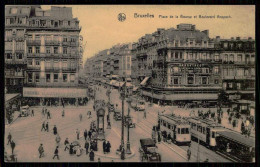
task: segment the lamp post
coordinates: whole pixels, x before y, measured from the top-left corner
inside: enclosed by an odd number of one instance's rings
[[[128,105],[128,118],[127,116],[128,120],[127,124],[128,126],[127,140],[127,148],[126,152],[127,154],[131,154],[130,143],[129,136],[131,135],[129,135],[130,121],[130,109]],[[130,104],[130,100],[128,100],[128,104]]]
[[[199,150],[200,146],[199,148],[200,143],[199,134],[198,137],[198,145],[197,158],[197,162],[200,162],[200,155]],[[200,124],[200,122],[197,123],[197,129]]]

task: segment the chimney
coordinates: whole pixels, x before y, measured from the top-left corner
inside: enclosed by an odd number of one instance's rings
[[[219,42],[220,40],[220,36],[216,36],[216,41]]]
[[[252,40],[252,37],[248,37],[248,40]]]
[[[236,37],[236,40],[240,40],[240,37]]]
[[[209,30],[203,30],[205,31],[201,31],[208,36],[209,36]]]

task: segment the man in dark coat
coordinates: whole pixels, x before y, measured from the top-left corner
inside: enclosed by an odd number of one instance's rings
[[[49,132],[49,128],[48,121],[45,126],[45,128],[46,126],[45,131]]]
[[[70,148],[68,146],[69,144],[68,138],[67,137],[66,140],[64,142],[65,147],[64,151],[65,151]]]
[[[47,119],[51,119],[50,115],[50,111],[47,111]]]
[[[90,130],[88,133],[89,139],[91,139],[92,133]]]
[[[73,152],[73,146],[71,142],[69,150],[69,154],[71,154],[72,156]]]
[[[86,129],[85,128],[84,135],[85,140],[87,140],[88,133]]]
[[[12,153],[12,155],[15,147],[15,144],[13,140],[12,139],[11,145]]]
[[[88,154],[89,142],[86,140],[85,144],[86,154]]]
[[[92,149],[89,155],[90,159],[90,161],[94,161],[95,154],[94,153]]]
[[[161,140],[161,135],[159,130],[158,132],[158,141],[160,144]]]
[[[110,153],[110,151],[111,145],[109,141],[107,141],[106,146],[106,152],[109,153]]]
[[[45,126],[45,122],[43,122],[42,125],[41,131],[44,129],[46,132]]]
[[[31,111],[31,116],[34,116],[34,110]]]
[[[10,142],[11,143],[12,136],[9,131],[8,137],[8,141],[7,146]]]
[[[57,133],[57,128],[55,124],[53,130],[54,135],[58,134]]]
[[[53,160],[56,156],[59,161],[58,149],[58,146],[57,146],[54,153]]]
[[[42,145],[41,143],[38,149],[40,156],[39,154],[39,158],[41,158],[43,156],[44,150]]]
[[[124,147],[122,147],[121,154],[121,159],[124,160],[125,158],[125,151]]]
[[[103,143],[103,152],[105,155],[106,151],[106,140],[104,140]]]

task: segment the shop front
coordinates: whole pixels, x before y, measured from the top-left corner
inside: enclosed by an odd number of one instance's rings
[[[72,105],[85,105],[88,99],[87,96],[87,89],[83,88],[38,88],[24,87],[23,90],[23,96],[25,100],[28,104],[30,106],[37,105],[54,106],[58,106],[65,105],[63,106]]]

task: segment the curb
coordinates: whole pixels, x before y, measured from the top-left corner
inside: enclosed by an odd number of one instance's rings
[[[120,156],[108,156],[96,153],[94,154],[100,157],[108,158],[113,159],[121,159]],[[132,158],[135,154],[135,152],[133,152],[129,155],[130,154],[125,154],[125,159],[129,159]]]

